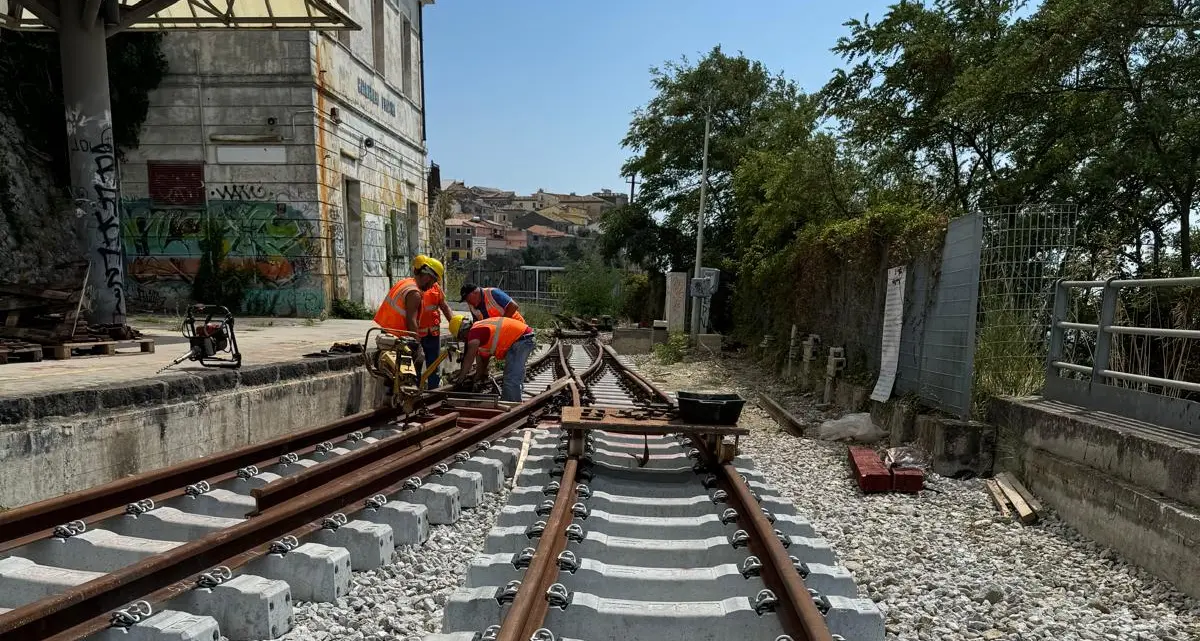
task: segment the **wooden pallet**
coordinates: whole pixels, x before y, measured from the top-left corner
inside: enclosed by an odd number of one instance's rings
[[[0,340],[0,364],[6,364],[13,361],[26,362],[39,362],[43,360],[43,349],[41,345],[16,341],[6,341]]]
[[[117,350],[126,348],[139,347],[139,353],[155,353],[155,344],[153,339],[146,338],[133,340],[117,341],[70,342],[57,345],[47,345],[43,347],[45,357],[55,360],[64,360],[79,356],[107,356],[120,355]]]

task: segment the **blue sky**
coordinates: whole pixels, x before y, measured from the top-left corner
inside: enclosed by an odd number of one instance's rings
[[[542,188],[548,191],[589,193],[605,187],[628,192],[619,168],[630,153],[619,146],[634,110],[652,98],[648,68],[685,55],[693,60],[719,43],[728,54],[739,51],[796,81],[806,91],[819,89],[840,61],[831,51],[848,18],[879,17],[894,0],[439,0],[424,11],[428,142],[431,160],[440,165],[443,177],[526,193]]]

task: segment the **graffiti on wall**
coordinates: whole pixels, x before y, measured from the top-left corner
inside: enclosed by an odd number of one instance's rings
[[[168,310],[191,302],[192,287],[201,267],[206,223],[217,223],[226,266],[235,269],[247,282],[241,309],[246,313],[285,316],[316,316],[325,309],[323,281],[316,272],[320,265],[320,239],[316,224],[296,208],[286,203],[251,200],[220,200],[211,202],[206,210],[155,206],[147,200],[126,201],[122,233],[128,249],[127,281],[139,300]]]
[[[107,113],[100,119],[83,117],[78,109],[68,109],[67,114],[68,144],[73,161],[86,163],[91,183],[87,188],[79,187],[72,194],[76,217],[83,220],[89,230],[89,244],[97,254],[98,260],[93,262],[93,268],[101,277],[111,299],[108,303],[112,307],[114,316],[124,316],[126,302],[125,298],[121,242],[118,173],[110,117]]]
[[[379,216],[369,215],[364,217],[363,224],[363,257],[364,265],[363,272],[365,277],[387,277],[387,238],[383,219]]]
[[[262,184],[244,184],[234,183],[214,186],[209,190],[209,199],[228,201],[259,201],[270,200],[274,198],[274,194],[269,192]]]

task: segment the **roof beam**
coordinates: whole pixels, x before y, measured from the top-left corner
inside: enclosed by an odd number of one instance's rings
[[[60,24],[58,0],[9,0],[19,4],[36,16],[45,25],[55,30],[59,30]]]
[[[122,11],[119,25],[107,27],[107,36],[111,36],[127,29],[158,12],[163,10],[180,1],[181,0],[143,0],[137,4]]]

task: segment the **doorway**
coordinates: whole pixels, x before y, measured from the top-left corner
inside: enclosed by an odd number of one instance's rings
[[[359,180],[344,179],[344,192],[346,217],[346,255],[350,300],[360,304],[364,303],[364,285],[363,224],[361,208],[361,184]]]

